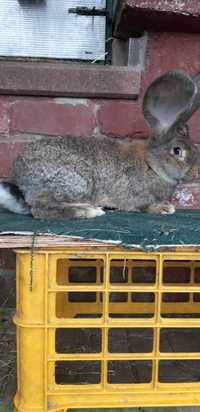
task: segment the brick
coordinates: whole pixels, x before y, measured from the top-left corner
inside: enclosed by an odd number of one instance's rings
[[[90,135],[95,127],[95,116],[90,105],[86,106],[85,99],[83,104],[62,104],[58,104],[52,100],[39,98],[31,99],[21,100],[12,105],[11,120],[11,125],[10,127],[12,132],[33,133],[55,135],[62,135],[66,136],[68,135],[79,136]]]
[[[192,117],[190,121],[188,122],[190,129],[190,134],[193,141],[197,143],[200,143],[200,114],[199,109]]]
[[[148,40],[148,47],[146,61],[146,68],[142,78],[142,86],[143,92],[152,80],[169,70],[176,69],[181,69],[192,75],[199,72],[199,60],[197,56],[200,56],[200,34],[175,33],[150,33]]]
[[[182,209],[199,209],[200,207],[200,183],[196,183],[194,184],[188,184],[180,186],[177,188],[173,196],[172,200],[176,207]]]
[[[3,97],[1,97],[0,100],[0,133],[7,134],[9,130],[9,120],[10,112],[9,114],[10,109],[10,105],[8,101]]]
[[[9,176],[12,164],[18,153],[21,151],[24,144],[25,143],[19,142],[15,142],[17,143],[9,143],[11,144],[5,143],[0,143],[0,177],[7,177]]]
[[[192,32],[200,32],[200,5],[198,0],[184,0],[180,1],[164,0],[123,0],[118,3],[116,11],[115,21],[115,36],[125,38],[134,36],[136,32],[151,31]]]
[[[109,136],[118,137],[143,138],[148,136],[148,128],[146,124],[140,109],[138,103],[121,101],[115,101],[111,101],[103,102],[101,105],[97,115],[99,129],[101,133]]]

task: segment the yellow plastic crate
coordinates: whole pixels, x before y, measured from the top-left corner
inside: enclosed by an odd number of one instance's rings
[[[89,408],[200,405],[200,252],[183,250],[171,252],[153,253],[133,252],[110,248],[106,249],[101,247],[85,248],[55,250],[39,250],[33,254],[28,250],[17,251],[17,311],[14,319],[17,327],[17,363],[18,383],[15,405],[16,411],[63,411],[69,408]]]

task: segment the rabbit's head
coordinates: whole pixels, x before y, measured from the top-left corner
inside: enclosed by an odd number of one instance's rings
[[[200,154],[196,146],[192,143],[186,123],[192,115],[200,106],[200,100],[199,75],[195,76],[191,78],[182,71],[171,71],[156,79],[148,88],[144,96],[143,103],[143,110],[144,116],[150,128],[150,135],[147,143],[146,158],[151,168],[162,177],[172,183],[176,183],[184,178],[196,165],[200,166]]]

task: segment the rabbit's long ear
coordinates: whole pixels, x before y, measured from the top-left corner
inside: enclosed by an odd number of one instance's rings
[[[143,104],[143,110],[144,116],[150,126],[151,130],[150,140],[153,140],[155,144],[160,144],[161,141],[170,139],[172,129],[178,125],[183,124],[189,119],[193,112],[193,107],[198,90],[196,83],[188,76],[181,71],[171,71],[156,79],[149,87],[144,95]]]
[[[197,88],[197,94],[194,101],[192,110],[193,112],[197,110],[200,106],[200,72],[196,73],[192,78],[192,79],[195,84]]]

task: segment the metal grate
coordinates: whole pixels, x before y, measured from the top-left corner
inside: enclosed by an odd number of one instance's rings
[[[107,54],[106,38],[110,34],[107,27],[108,19],[105,15],[96,16],[84,15],[69,12],[77,7],[95,8],[101,10],[106,9],[107,6],[111,7],[110,1],[102,0],[32,0],[1,0],[0,13],[0,56],[24,57],[51,58],[90,61],[98,61],[105,62]]]
[[[87,407],[170,406],[200,405],[200,253],[194,252],[147,253],[137,252],[102,252],[96,248],[89,252],[80,249],[74,250],[37,252],[34,257],[33,280],[32,292],[29,287],[29,270],[31,259],[30,252],[17,252],[17,275],[18,305],[16,318],[18,342],[18,383],[20,388],[15,401],[16,409],[27,409],[36,402],[34,395],[38,394],[38,408],[47,410],[47,404],[54,410]],[[27,380],[27,367],[32,372]],[[33,340],[38,345],[32,345]]]

